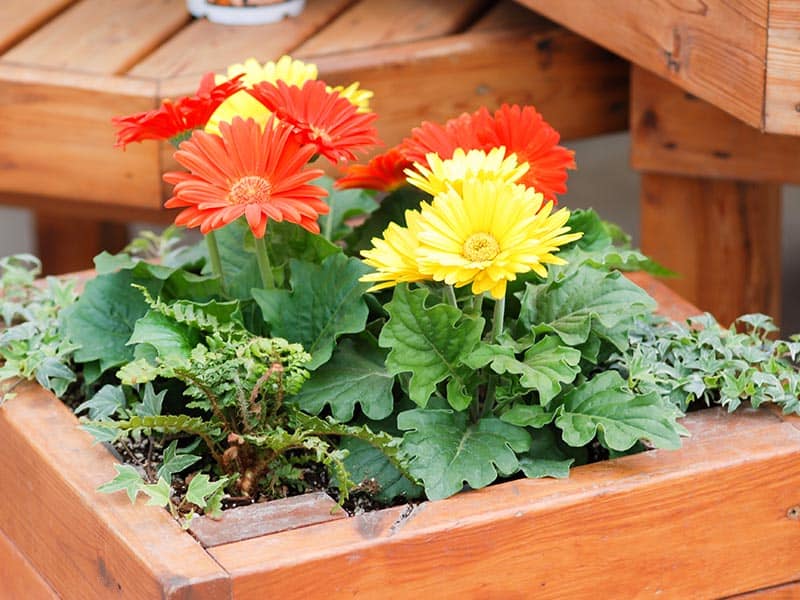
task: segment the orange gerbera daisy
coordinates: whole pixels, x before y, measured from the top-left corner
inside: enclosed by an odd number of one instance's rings
[[[185,135],[192,130],[204,127],[213,113],[227,98],[243,88],[240,76],[224,82],[218,85],[214,84],[214,73],[208,73],[203,77],[195,95],[181,98],[175,102],[164,100],[159,108],[126,116],[112,118],[112,123],[117,129],[117,137],[115,146],[125,147],[129,143],[147,140],[165,140]]]
[[[199,226],[203,234],[245,216],[254,236],[263,238],[268,220],[293,222],[314,233],[319,233],[318,216],[329,212],[329,206],[321,199],[328,193],[323,188],[307,183],[323,174],[319,169],[303,169],[315,152],[314,146],[300,144],[289,126],[269,120],[264,130],[252,119],[244,120],[236,116],[231,123],[220,123],[220,137],[197,130],[190,139],[182,143],[174,158],[190,172],[170,172],[163,175],[166,182],[174,184],[173,196],[164,204],[168,208],[183,208],[174,223],[191,227]]]
[[[345,175],[336,181],[335,186],[338,189],[362,188],[387,192],[395,190],[406,183],[406,177],[404,170],[411,167],[412,163],[404,157],[398,148],[393,148],[388,151],[372,158],[367,165],[354,164],[347,167],[345,171]]]
[[[520,163],[527,163],[530,169],[519,182],[543,194],[546,200],[556,201],[556,195],[566,191],[567,169],[575,169],[574,152],[558,145],[560,137],[557,131],[544,121],[541,115],[532,106],[504,105],[492,115],[484,106],[473,114],[466,113],[441,125],[426,122],[413,130],[411,137],[404,140],[400,146],[406,157],[415,162],[426,164],[425,154],[433,151],[445,160],[451,158],[457,147],[467,151],[474,149],[488,151],[494,148],[505,147],[507,154],[516,154]]]
[[[328,91],[324,82],[316,80],[309,80],[301,87],[289,85],[282,81],[278,81],[274,84],[267,82],[261,82],[248,91],[282,121],[290,125],[303,143],[314,144],[317,152],[335,163],[342,159],[351,160],[356,158],[354,152],[366,149],[379,143],[376,129],[371,125],[378,116],[374,113],[360,113],[357,106],[334,91]]]

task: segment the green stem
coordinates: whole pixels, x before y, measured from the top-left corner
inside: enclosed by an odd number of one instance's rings
[[[449,304],[454,307],[458,308],[457,302],[454,290],[452,286],[445,284],[444,288],[445,292],[445,297]]]
[[[490,343],[496,343],[498,339],[503,332],[503,324],[505,312],[505,296],[500,299],[496,300],[494,308],[491,336]],[[490,415],[495,406],[496,396],[497,375],[491,372],[489,376],[484,404],[481,414],[481,418]]]
[[[221,260],[218,245],[214,231],[209,231],[205,236],[208,251],[212,269],[212,271],[219,279],[220,285],[224,294],[225,284]]]
[[[473,296],[471,314],[476,317],[481,315],[482,310],[483,298],[484,298],[483,294]]]
[[[328,241],[333,242],[332,238],[333,228],[333,207],[331,204],[330,211],[326,217],[323,233],[323,235]],[[332,201],[331,195],[327,198]]]
[[[266,245],[265,238],[261,238],[255,237],[255,243],[256,255],[264,289],[272,289],[275,287]]]

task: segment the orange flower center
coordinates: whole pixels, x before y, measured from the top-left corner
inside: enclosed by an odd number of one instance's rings
[[[493,260],[500,253],[500,246],[495,237],[487,233],[476,233],[469,236],[464,243],[462,252],[464,257],[473,262],[481,262]]]
[[[265,203],[269,201],[272,193],[272,184],[266,179],[259,176],[245,176],[234,183],[231,187],[228,197],[229,203],[234,204]]]

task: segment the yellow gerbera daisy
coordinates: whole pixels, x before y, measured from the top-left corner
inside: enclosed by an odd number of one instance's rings
[[[328,87],[328,91],[336,91],[341,96],[345,98],[358,107],[358,113],[370,112],[369,100],[375,95],[372,91],[364,89],[360,89],[360,82],[354,82],[346,87],[342,86]]]
[[[241,63],[230,65],[227,70],[227,76],[217,75],[217,84],[244,73],[242,81],[248,88],[262,81],[273,83],[279,80],[283,81],[290,85],[302,86],[307,80],[316,80],[318,73],[316,65],[296,60],[284,54],[277,62],[268,61],[262,65],[254,58],[250,58]],[[230,97],[218,107],[209,120],[205,128],[207,132],[219,135],[219,122],[232,122],[234,117],[239,116],[244,119],[253,118],[262,126],[266,123],[271,113],[244,89]]]
[[[430,278],[419,272],[416,257],[418,247],[419,225],[420,215],[418,211],[407,210],[405,214],[407,227],[402,227],[395,223],[391,223],[383,233],[383,238],[372,238],[373,249],[362,252],[364,263],[375,268],[377,272],[361,276],[360,281],[379,282],[367,291],[373,291],[393,286],[402,282],[416,282]]]
[[[301,88],[306,81],[318,79],[318,69],[315,64],[302,62],[284,54],[277,62],[268,61],[262,65],[254,58],[250,58],[241,63],[237,63],[228,67],[226,75],[217,75],[216,80],[218,84],[243,73],[242,82],[249,88],[260,82],[276,83],[278,80]],[[263,127],[270,116],[271,112],[246,91],[242,90],[228,98],[212,115],[205,128],[207,132],[219,135],[219,122],[231,122],[238,115],[244,119],[253,118]],[[339,86],[335,88],[327,87],[328,91],[336,91],[359,108],[359,112],[369,112],[369,99],[374,95],[371,91],[359,89],[359,83],[355,82],[346,88]]]
[[[431,204],[423,203],[420,211],[417,260],[419,273],[431,275],[431,279],[460,287],[471,283],[473,294],[479,294],[488,291],[494,299],[505,297],[507,282],[515,279],[517,275],[531,270],[543,277],[547,276],[546,264],[565,264],[564,260],[552,255],[560,246],[579,239],[583,232],[571,233],[565,225],[569,217],[569,210],[562,209],[552,214],[552,201],[542,207],[543,195],[530,188],[508,182],[473,179],[463,181],[461,193],[452,188],[436,196]]]
[[[518,164],[516,154],[505,156],[505,147],[497,147],[487,152],[475,149],[467,152],[460,148],[454,151],[452,158],[445,160],[435,153],[426,154],[427,167],[420,163],[414,163],[413,168],[405,171],[410,184],[434,196],[447,191],[451,186],[460,194],[462,182],[466,179],[490,180],[498,182],[516,182],[527,172],[529,167],[527,163]]]

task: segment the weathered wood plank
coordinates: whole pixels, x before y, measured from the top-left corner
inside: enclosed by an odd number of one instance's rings
[[[606,0],[602,2],[591,0],[518,0],[523,4],[637,64],[670,80],[674,83],[755,127],[762,127],[763,116],[768,0],[690,0],[679,2],[672,0],[651,0],[647,2],[632,2],[628,0]]]
[[[770,132],[800,136],[800,4],[796,0],[770,0],[767,53],[765,96],[765,129]]]
[[[428,39],[458,32],[487,4],[487,0],[440,0],[434,3],[427,0],[405,0],[401,2],[376,2],[362,1],[345,11],[323,29],[298,47],[294,52],[306,56],[316,56],[378,47],[382,45]]]
[[[0,193],[38,194],[55,198],[70,198],[88,203],[113,203],[118,206],[159,208],[161,187],[158,149],[156,144],[132,144],[124,152],[113,147],[114,133],[111,123],[112,116],[147,110],[156,105],[156,83],[122,78],[74,74],[0,64],[0,162]]]
[[[57,13],[76,0],[17,0],[7,0],[0,4],[0,54],[10,47]]]
[[[360,81],[362,86],[376,93],[370,105],[380,115],[377,126],[382,139],[388,146],[398,142],[423,120],[442,122],[466,111],[472,111],[484,105],[492,109],[503,103],[533,104],[565,138],[584,137],[626,128],[628,67],[626,63],[578,36],[558,27],[547,32],[521,30],[466,33],[428,41],[416,42],[316,59],[321,77],[333,85]]]
[[[704,411],[686,418],[693,435],[680,451],[655,451],[575,469],[569,480],[521,480],[423,505],[404,512],[394,509],[213,548],[209,551],[233,576],[234,595],[241,600],[276,595],[286,598],[310,598],[324,590],[327,597],[378,596],[390,589],[394,598],[414,598],[434,592],[441,598],[479,597],[490,591],[493,597],[514,598],[616,597],[718,597],[784,582],[797,576],[796,551],[797,523],[786,516],[787,507],[796,502],[800,475],[800,432],[764,413],[730,416]],[[432,584],[447,572],[447,585]],[[608,577],[610,565],[618,565],[614,577]]]
[[[641,208],[641,245],[643,252],[681,275],[678,279],[666,279],[664,283],[701,309],[711,312],[724,325],[744,313],[760,312],[780,318],[781,245],[781,210],[780,187],[774,184],[761,184],[646,173],[642,175]]]
[[[634,168],[641,171],[725,178],[758,182],[772,181],[800,183],[800,137],[763,133],[710,104],[686,92],[669,82],[639,67],[633,66],[631,78],[631,163]]]
[[[797,600],[800,596],[800,581],[796,582],[754,591],[743,594],[730,597],[729,600]]]
[[[77,427],[77,420],[67,407],[37,386],[28,383],[0,408],[0,467],[3,473],[3,484],[0,488],[0,527],[62,598],[201,598],[209,600],[231,596],[228,574],[161,508],[146,506],[142,498],[133,506],[124,494],[98,494],[96,487],[113,477],[115,460],[105,448],[93,444],[91,437]]]
[[[339,519],[347,517],[344,510],[329,496],[323,492],[312,493],[245,506],[223,512],[221,518],[213,519],[203,516],[193,519],[189,530],[200,542],[205,547],[211,547]]]
[[[553,23],[513,0],[499,0],[488,11],[469,27],[469,31],[487,31],[503,29],[527,28],[532,31],[538,29],[552,29]]]
[[[10,50],[2,57],[2,61],[16,64],[45,67],[99,74],[118,74],[124,72],[144,56],[154,49],[188,21],[189,17],[183,0],[152,0],[145,2],[138,0],[83,0],[40,29]]]
[[[212,23],[205,19],[196,20],[183,29],[129,71],[132,76],[164,79],[187,75],[197,75],[211,71],[224,72],[228,65],[241,62],[252,56],[262,62],[279,58],[283,54],[290,53],[305,40],[318,31],[355,0],[308,0],[306,7],[299,16],[276,23],[254,26],[226,26]]]
[[[35,570],[28,561],[2,531],[0,531],[0,580],[2,584],[1,592],[3,597],[12,600],[16,598],[28,600],[54,600],[59,598],[52,589]]]

